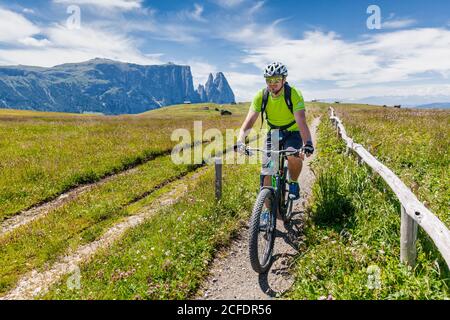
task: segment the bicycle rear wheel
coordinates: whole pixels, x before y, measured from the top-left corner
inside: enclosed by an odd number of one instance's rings
[[[249,253],[251,265],[254,271],[258,273],[266,273],[270,266],[275,237],[276,219],[276,207],[274,194],[271,189],[262,189],[259,194],[255,204],[253,210],[250,220],[249,237]]]

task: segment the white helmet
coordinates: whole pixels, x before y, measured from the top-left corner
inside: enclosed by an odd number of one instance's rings
[[[265,79],[267,77],[278,76],[280,75],[286,77],[288,74],[287,67],[280,62],[274,62],[270,64],[265,68],[264,75]]]

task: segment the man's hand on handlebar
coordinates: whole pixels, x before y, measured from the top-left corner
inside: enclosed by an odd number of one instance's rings
[[[249,155],[249,151],[247,150],[247,146],[242,141],[238,141],[236,147],[236,151],[244,155]]]
[[[307,141],[303,148],[304,152],[308,158],[310,156],[314,153],[314,148],[312,142],[313,141]]]

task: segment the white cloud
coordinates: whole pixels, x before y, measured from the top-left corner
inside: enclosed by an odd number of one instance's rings
[[[248,13],[251,15],[255,14],[257,12],[264,6],[265,2],[266,1],[259,1],[249,9]]]
[[[52,0],[56,3],[71,5],[77,4],[80,5],[90,5],[105,8],[116,9],[129,10],[141,8],[142,0]]]
[[[14,43],[18,41],[18,39],[25,39],[39,33],[41,31],[38,27],[18,13],[0,8],[0,42],[10,43]]]
[[[242,62],[251,63],[260,69],[272,61],[281,61],[288,66],[291,80],[300,81],[333,81],[340,87],[350,87],[359,85],[400,81],[408,81],[415,79],[423,73],[436,73],[446,76],[450,75],[450,42],[450,30],[435,28],[423,28],[390,32],[368,37],[363,41],[349,41],[342,39],[333,32],[325,33],[318,31],[305,33],[303,38],[295,40],[278,36],[277,41],[266,41],[259,42],[259,46],[249,48]],[[256,25],[249,25],[237,35],[232,35],[228,38],[233,41],[254,43],[256,29]],[[275,27],[268,31],[276,33]],[[270,34],[261,37],[272,36]]]
[[[276,29],[276,25],[280,22],[276,21],[265,27],[255,23],[251,23],[246,25],[240,25],[235,21],[236,27],[232,28],[232,31],[226,31],[231,29],[229,28],[222,28],[219,30],[220,36],[229,41],[236,42],[245,46],[252,47],[257,47],[261,45],[265,45],[269,43],[275,46],[281,41],[283,40],[280,31]],[[227,22],[223,25],[228,25],[233,22]]]
[[[179,13],[178,16],[182,19],[186,18],[192,20],[200,22],[207,22],[207,20],[202,16],[203,10],[204,12],[204,7],[196,3],[194,5],[194,10],[192,11],[188,11],[186,10]]]
[[[221,6],[226,8],[230,8],[235,7],[239,5],[245,1],[246,0],[216,0],[216,3]]]
[[[24,8],[22,11],[25,13],[33,14],[36,12],[32,9],[28,8]]]
[[[133,49],[134,45],[132,40],[119,33],[99,30],[85,26],[79,29],[69,29],[61,25],[57,25],[46,30],[46,33],[53,43],[57,46],[63,48],[79,48],[85,50],[102,50],[106,49],[110,51],[120,51],[129,48]]]
[[[223,72],[228,81],[233,91],[238,102],[251,101],[256,94],[258,90],[259,90],[265,87],[264,79],[262,75],[249,74],[237,72]]]
[[[105,58],[126,62],[141,64],[161,64],[160,55],[144,55],[140,53],[132,52],[126,52],[122,51],[116,52],[104,49],[96,51],[84,50],[81,48],[73,48],[69,50],[64,48],[50,47],[44,50],[40,49],[30,49],[24,50],[16,49],[6,50],[0,49],[0,64],[5,65],[15,65],[20,64],[25,65],[49,67],[66,63],[72,63],[86,61],[96,57]]]
[[[19,39],[18,42],[26,46],[35,47],[43,47],[51,45],[51,42],[47,39],[38,39],[31,37],[26,37],[28,38]]]
[[[273,61],[280,61],[287,65],[289,70],[290,78],[300,81],[311,80],[325,80],[336,81],[356,78],[376,69],[377,65],[375,57],[368,55],[361,54],[358,45],[345,42],[338,37],[335,33],[307,32],[302,40],[292,40],[280,38],[276,43],[265,42],[266,44],[254,49],[249,49],[249,54],[243,61],[253,64],[262,70],[267,64]]]
[[[302,90],[306,100],[319,99],[323,99],[335,97],[340,99],[344,99],[348,100],[353,99],[361,99],[369,97],[378,97],[395,96],[399,97],[414,96],[437,96],[448,97],[450,100],[450,85],[446,84],[431,85],[423,84],[406,84],[402,85],[398,85],[394,86],[390,85],[383,85],[367,86],[351,88],[333,88],[325,90]]]
[[[419,74],[427,72],[432,72],[444,75],[450,75],[450,43],[450,30],[437,28],[422,28],[420,29],[405,30],[374,36],[365,47],[369,55],[372,51],[380,60],[375,77],[375,81],[381,82],[412,79]],[[384,76],[384,71],[387,71],[393,75],[389,77]]]
[[[48,67],[69,62],[78,62],[99,57],[143,64],[160,64],[160,54],[144,54],[138,49],[136,41],[123,33],[119,26],[114,29],[103,30],[83,24],[82,28],[71,30],[62,25],[56,24],[46,28],[39,28],[19,14],[11,11],[0,9],[0,41],[8,43],[8,48],[0,49],[0,64],[22,64]],[[33,37],[36,33],[40,35],[40,39]]]
[[[217,67],[209,63],[197,60],[191,60],[186,62],[185,64],[190,66],[193,77],[194,86],[195,90],[198,86],[198,84],[200,84],[204,85],[206,82],[210,73],[214,75],[217,71],[218,73]]]
[[[354,95],[359,98],[371,95],[384,95],[387,91],[391,95],[403,95],[426,94],[423,90],[416,91],[421,87],[432,91],[436,88],[450,96],[449,86],[445,86],[450,76],[450,30],[446,28],[419,28],[386,32],[366,35],[360,40],[346,40],[333,32],[311,31],[298,38],[291,38],[279,28],[276,21],[267,26],[251,23],[236,25],[239,32],[231,31],[222,34],[223,38],[242,45],[244,54],[240,62],[253,64],[261,71],[271,61],[281,61],[289,67],[289,82],[307,88],[316,87],[321,89],[307,92],[312,94],[307,99],[331,97],[339,97],[350,98]],[[251,96],[246,90],[240,90],[234,85],[238,99],[248,100]],[[234,74],[235,79],[246,78],[244,74]],[[234,80],[239,86],[245,85],[245,81]],[[258,86],[248,86],[248,91],[253,92]],[[422,82],[422,85],[410,85]],[[249,79],[256,76],[248,75]],[[407,24],[413,24],[412,20]]]
[[[189,26],[176,24],[158,24],[157,29],[153,31],[152,35],[150,37],[154,39],[173,42],[186,43],[191,43],[200,41],[201,40],[195,35],[198,31],[194,28]]]
[[[416,20],[412,19],[398,19],[394,20],[387,20],[387,21],[382,23],[382,28],[385,29],[397,29],[409,27],[414,25],[418,22]]]

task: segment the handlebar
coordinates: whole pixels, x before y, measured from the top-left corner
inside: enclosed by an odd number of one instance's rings
[[[246,147],[246,150],[251,151],[256,151],[268,153],[272,153],[272,152],[277,154],[290,153],[295,153],[302,152],[303,150],[303,148],[297,149],[290,147],[288,149],[282,150],[269,150],[257,148],[254,148]]]
[[[246,155],[252,155],[252,152],[262,152],[266,153],[283,154],[291,154],[304,153],[304,148],[297,149],[290,147],[286,149],[282,150],[269,150],[257,148],[251,148],[247,146],[246,146],[245,150]]]

